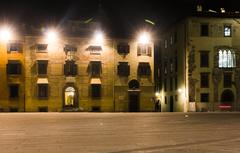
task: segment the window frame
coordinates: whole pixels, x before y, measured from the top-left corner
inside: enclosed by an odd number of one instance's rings
[[[49,85],[47,84],[37,84],[37,95],[38,99],[47,99],[49,96]],[[44,90],[46,91],[41,91]]]

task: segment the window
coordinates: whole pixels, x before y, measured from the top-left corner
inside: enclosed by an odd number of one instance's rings
[[[138,75],[143,76],[150,76],[151,72],[151,69],[149,63],[145,62],[140,62],[138,68]]]
[[[231,37],[231,26],[229,25],[224,25],[224,37]]]
[[[177,103],[178,99],[178,95],[175,95],[175,100]]]
[[[38,84],[38,97],[41,98],[47,98],[48,96],[48,84]]]
[[[167,69],[167,61],[165,61],[164,64],[164,73],[166,76],[168,72]]]
[[[178,90],[178,79],[176,75],[175,78],[175,90]]]
[[[170,91],[174,90],[173,89],[173,78],[171,76],[170,81]]]
[[[9,87],[9,98],[18,98],[19,96],[19,85],[17,84],[11,84]]]
[[[92,112],[100,112],[101,110],[100,106],[92,106]]]
[[[209,102],[209,93],[201,93],[200,97],[201,99],[200,98],[201,102]]]
[[[152,49],[150,45],[151,44],[138,44],[137,51],[137,55],[139,56],[143,55],[147,56],[151,56],[152,54]]]
[[[224,88],[231,88],[232,84],[232,73],[224,73],[224,80],[223,84]]]
[[[21,74],[21,65],[20,61],[16,60],[9,60],[7,66],[7,74],[12,75],[16,75]]]
[[[9,42],[7,51],[10,52],[22,52],[23,48],[22,44],[20,43],[10,43]]]
[[[46,75],[47,73],[47,69],[48,61],[46,60],[39,60],[37,61],[38,67],[37,66],[38,71],[38,75]]]
[[[201,88],[208,88],[209,86],[209,73],[202,73],[200,74],[201,78]]]
[[[164,90],[166,93],[167,89],[167,79],[165,77],[164,82]]]
[[[48,44],[37,44],[36,46],[37,52],[46,52],[47,50]]]
[[[101,65],[101,61],[91,61],[90,64],[90,72],[92,76],[100,76],[101,70],[102,70]]]
[[[173,42],[173,36],[171,36],[170,39],[170,43],[172,46]]]
[[[170,63],[170,71],[172,74],[173,70],[173,60],[171,58]]]
[[[100,98],[101,96],[101,84],[93,84],[91,85],[92,93],[92,98]]]
[[[201,51],[200,54],[200,67],[209,67],[209,52],[207,51]]]
[[[165,96],[164,101],[165,99],[165,104],[167,104],[167,96]]]
[[[64,49],[66,56],[66,60],[72,61],[70,60],[75,60],[75,56],[77,49],[77,47],[70,45],[65,45]]]
[[[64,65],[64,75],[67,76],[73,76],[77,75],[77,66],[74,61],[66,61],[66,63]]]
[[[177,57],[178,53],[177,55],[177,50],[175,50],[175,72],[178,72],[178,55]]]
[[[41,112],[48,112],[48,107],[38,107],[38,111]]]
[[[218,53],[219,57],[219,62],[218,60],[219,66],[218,64],[219,68],[232,68],[236,67],[236,63],[235,52],[233,50],[229,49],[219,49]]]
[[[11,112],[18,112],[18,108],[16,107],[10,107],[9,110]]]
[[[201,36],[209,36],[209,28],[208,24],[201,24]]]
[[[121,43],[117,45],[117,50],[118,54],[123,54],[124,55],[129,53],[130,48],[128,44],[126,43]]]
[[[102,50],[102,47],[100,46],[93,46],[91,45],[85,50],[90,51],[90,54],[93,55],[100,55]]]
[[[165,40],[164,43],[164,48],[167,48],[168,46],[167,40]]]
[[[117,73],[118,73],[119,76],[129,76],[130,72],[130,65],[129,67],[128,62],[119,62],[118,69]]]

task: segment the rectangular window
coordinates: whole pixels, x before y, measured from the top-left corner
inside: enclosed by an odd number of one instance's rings
[[[37,44],[36,46],[37,52],[47,52],[47,50],[48,44]]]
[[[47,98],[48,96],[48,84],[38,84],[38,98]]]
[[[9,43],[7,49],[8,52],[22,52],[23,48],[23,44],[19,43]]]
[[[128,62],[119,62],[118,69],[117,73],[118,73],[119,76],[129,76],[130,72],[130,65],[129,67]]]
[[[168,71],[167,70],[168,64],[167,66],[167,61],[165,61],[164,64],[164,74],[167,75]]]
[[[117,45],[117,50],[118,54],[119,54],[122,55],[120,54],[124,55],[129,53],[130,47],[127,43],[121,43]]]
[[[175,90],[178,90],[178,79],[176,75],[175,78]]]
[[[7,66],[7,74],[10,75],[17,75],[21,74],[21,65],[20,61],[16,60],[9,60]]]
[[[201,93],[200,98],[201,98],[201,102],[209,102],[209,93]]]
[[[201,36],[209,36],[209,25],[207,24],[201,24],[201,30],[200,28],[201,32]]]
[[[100,106],[92,106],[92,112],[100,112],[101,110]]]
[[[150,76],[151,74],[151,69],[149,63],[145,62],[140,62],[138,66],[138,75],[143,76]]]
[[[231,88],[232,86],[232,73],[224,73],[224,88]]]
[[[47,60],[38,60],[37,63],[38,75],[46,75],[47,74],[47,70],[48,62]]]
[[[200,74],[201,80],[201,88],[208,88],[209,86],[209,73],[202,73]]]
[[[73,76],[77,75],[77,63],[76,65],[74,61],[66,61],[66,63],[64,65],[64,75],[67,76]]]
[[[170,81],[170,91],[173,91],[173,78],[171,76]]]
[[[175,71],[177,74],[178,70],[178,62],[177,49],[175,52]]]
[[[167,89],[167,79],[165,77],[164,82],[164,90],[166,93]]]
[[[165,99],[165,104],[167,104],[167,96],[165,96],[164,101]]]
[[[92,95],[92,98],[100,98],[101,96],[101,84],[93,84],[91,85],[92,93],[91,91]]]
[[[17,84],[11,84],[9,87],[9,98],[18,98],[19,96],[19,85]]]
[[[200,54],[200,67],[209,67],[209,51],[201,51]]]
[[[167,48],[168,47],[168,43],[166,39],[164,42],[164,47]]]
[[[231,25],[224,25],[224,37],[231,37],[231,33],[232,29]]]
[[[90,45],[86,50],[90,52],[91,55],[100,55],[102,50],[102,48],[103,47],[99,46]]]
[[[41,107],[38,107],[38,111],[41,112],[48,112],[48,107],[47,106],[43,107],[45,106]]]
[[[96,77],[100,76],[102,69],[101,65],[101,61],[91,61],[90,64],[90,72],[92,76]]]
[[[178,99],[178,95],[175,95],[175,100],[177,103]]]
[[[74,60],[77,58],[75,58],[77,50],[77,47],[72,45],[65,45],[64,49],[66,56],[66,60],[72,61],[70,60]]]
[[[137,51],[137,56],[143,56],[141,55],[146,56],[151,56],[152,54],[152,46],[151,48],[150,44],[138,44]]]

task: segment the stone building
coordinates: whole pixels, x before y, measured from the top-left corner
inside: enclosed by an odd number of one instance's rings
[[[154,60],[154,46],[153,42],[142,43],[135,39],[119,39],[109,38],[97,33],[94,38],[94,26],[87,26],[83,23],[74,21],[65,26],[64,32],[60,33],[48,33],[49,37],[40,33],[20,34],[7,41],[0,41],[0,107],[1,111],[24,111],[28,112],[45,111],[55,112],[66,111],[101,111],[105,112],[124,111],[122,112],[152,111],[154,105],[153,101],[154,95]]]
[[[192,15],[180,20],[166,30],[165,31],[162,36],[163,40],[161,44],[161,75],[158,77],[161,77],[162,85],[160,89],[158,98],[161,100],[162,111],[225,111],[238,111],[240,107],[240,56],[240,14],[237,12],[233,13],[221,12],[203,12],[202,9]]]

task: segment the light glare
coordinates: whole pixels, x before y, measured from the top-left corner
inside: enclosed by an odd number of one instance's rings
[[[57,32],[53,30],[52,30],[48,32],[47,35],[47,40],[49,43],[54,42],[56,42],[58,38]]]
[[[145,32],[144,31],[141,35],[140,33],[139,40],[138,38],[139,43],[144,44],[146,44],[150,42],[150,37],[149,33]]]
[[[1,40],[6,42],[7,41],[11,39],[11,32],[9,28],[5,27],[1,29],[0,32],[0,38]]]
[[[95,43],[100,45],[103,44],[104,40],[104,37],[102,32],[98,31],[96,32],[95,33],[95,37],[94,35],[95,39]]]

